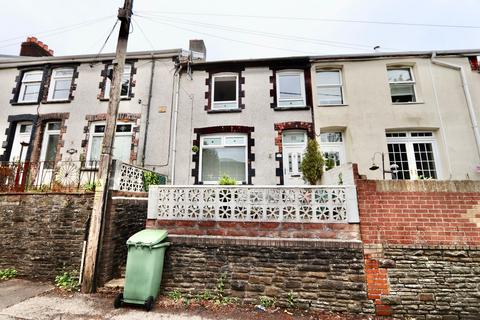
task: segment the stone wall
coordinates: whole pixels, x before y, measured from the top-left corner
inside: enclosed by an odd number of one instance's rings
[[[181,293],[199,294],[209,290],[214,293],[218,280],[225,274],[225,294],[249,302],[258,303],[259,296],[266,296],[277,299],[279,305],[286,305],[287,297],[290,292],[295,298],[298,307],[357,314],[369,314],[373,312],[373,304],[367,297],[363,264],[363,252],[361,242],[246,238],[230,237],[193,236],[168,236],[171,244],[167,251],[162,287],[163,293],[178,289]]]
[[[295,223],[261,222],[234,222],[207,220],[200,221],[186,220],[165,220],[149,219],[147,222],[147,228],[167,229],[169,234],[182,235],[198,235],[219,236],[236,237],[240,236],[247,237],[278,238],[297,238],[320,239],[343,240],[360,240],[359,224],[337,223]]]
[[[34,193],[8,194],[2,193],[0,197],[0,269],[14,267],[20,276],[42,280],[53,280],[55,276],[62,272],[63,268],[70,270],[74,269],[79,270],[87,221],[93,206],[93,193],[48,193],[38,194]]]
[[[97,283],[100,287],[106,282],[116,277],[119,277],[121,273],[121,268],[125,266],[126,262],[127,250],[126,242],[130,236],[141,230],[145,229],[145,224],[147,216],[147,193],[141,193],[110,191],[108,204],[104,222],[99,266],[97,270]]]

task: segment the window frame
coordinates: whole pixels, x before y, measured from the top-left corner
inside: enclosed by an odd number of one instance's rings
[[[69,101],[72,90],[72,84],[75,72],[75,68],[71,67],[60,67],[52,69],[49,87],[49,93],[48,91],[47,101]],[[58,79],[59,80],[67,80],[70,79],[70,85],[68,98],[64,99],[55,99],[53,98],[55,91],[55,85]],[[72,73],[70,77],[62,76],[56,76],[56,72],[61,70],[68,70],[72,71]]]
[[[315,70],[315,85],[317,105],[320,106],[342,106],[346,105],[345,99],[344,88],[343,73],[343,69],[341,68],[319,68]],[[319,99],[318,98],[319,87],[326,88],[331,88],[338,87],[340,88],[341,96],[341,102],[339,103],[321,103]],[[339,73],[339,77],[340,83],[338,84],[318,84],[317,79],[317,74],[323,72],[335,72],[335,71]]]
[[[17,99],[17,103],[37,103],[39,102],[42,89],[42,83],[44,74],[44,70],[29,70],[23,72],[21,82],[20,80],[20,84],[19,93]],[[39,87],[37,98],[34,100],[24,100],[23,96],[24,96],[26,89],[28,83],[38,83]],[[26,81],[25,78],[28,74],[39,74],[40,76],[40,80],[32,81]]]
[[[99,166],[92,163],[101,161],[99,160],[91,160],[91,156],[93,137],[104,137],[105,132],[99,133],[95,133],[95,126],[106,126],[106,121],[95,121],[90,124],[87,151],[85,159],[85,167],[90,168],[94,168]],[[127,124],[132,126],[130,132],[117,132],[115,127],[115,136],[130,136],[133,138],[135,123],[133,122],[117,122],[115,126]],[[101,156],[101,149],[100,154]],[[114,148],[114,146],[111,147]]]
[[[124,71],[122,75],[121,81],[123,81],[124,77],[126,76],[126,72],[125,72],[127,65],[130,69],[130,72],[128,74],[128,81],[129,79],[128,90],[127,95],[122,95],[121,92],[122,88],[120,88],[120,99],[127,99],[131,97],[132,83],[132,81],[133,63],[130,63],[126,62],[124,66]],[[108,74],[110,69],[111,68],[113,72],[113,64],[107,64],[105,77],[104,80],[104,88],[103,97],[101,97],[105,100],[109,100],[110,98],[109,93],[110,95],[111,83],[111,79],[108,78]],[[121,82],[121,87],[123,86]]]
[[[436,178],[433,180],[441,180],[442,178],[441,165],[437,143],[436,135],[435,131],[423,130],[413,130],[409,131],[389,131],[385,134],[405,134],[405,136],[387,137],[386,135],[387,149],[389,144],[405,144],[405,148],[407,156],[407,161],[409,168],[410,179],[394,179],[392,175],[393,180],[415,180],[419,179],[418,172],[419,168],[417,168],[415,156],[415,151],[413,145],[416,143],[430,143],[432,147],[433,159],[435,167]],[[431,133],[431,135],[425,136],[412,136],[413,133]],[[388,160],[388,165],[387,170],[390,170],[390,155],[387,150]]]
[[[211,96],[211,106],[210,110],[218,111],[222,111],[235,110],[239,109],[239,74],[237,73],[225,72],[221,73],[217,73],[212,75]],[[215,99],[215,81],[217,78],[228,77],[233,77],[231,76],[235,77],[235,84],[236,100],[228,101],[220,101],[216,102]],[[221,108],[215,107],[216,103],[219,104],[224,103],[222,104],[229,103],[235,103],[235,107],[229,108]]]
[[[275,75],[276,81],[276,108],[280,109],[293,108],[291,109],[298,108],[307,108],[307,97],[305,83],[305,71],[301,69],[286,69],[284,70],[280,70],[276,71]],[[298,75],[300,78],[300,87],[302,95],[302,101],[303,101],[302,105],[281,105],[281,101],[298,100],[301,99],[280,99],[281,88],[280,85],[280,78],[285,75]]]
[[[418,103],[417,91],[416,84],[416,79],[414,73],[413,66],[387,66],[387,78],[389,86],[390,94],[390,99],[392,104],[413,104]],[[393,99],[392,91],[391,86],[393,84],[411,84],[413,89],[413,101],[403,102],[394,102]],[[388,72],[391,70],[398,70],[401,69],[408,69],[410,74],[411,80],[409,81],[397,81],[391,82],[388,78]]]
[[[203,152],[204,149],[216,149],[228,147],[236,147],[240,146],[244,147],[245,153],[245,176],[243,181],[237,181],[237,185],[238,184],[248,183],[249,174],[248,165],[248,145],[249,143],[248,138],[248,134],[242,133],[216,133],[214,134],[206,134],[200,136],[199,152],[198,171],[198,181],[203,184],[212,185],[218,185],[218,181],[203,181],[202,176]],[[243,137],[245,142],[245,143],[241,145],[237,144],[229,144],[225,143],[226,137]],[[221,138],[221,145],[210,145],[205,146],[203,142],[207,138]]]
[[[320,132],[319,139],[319,145],[320,151],[325,159],[326,160],[324,153],[327,152],[338,152],[339,154],[339,159],[340,163],[339,166],[340,166],[346,163],[345,146],[345,135],[343,131],[323,131],[325,132]],[[341,138],[341,142],[322,142],[322,138],[321,135],[323,134],[327,134],[330,133],[339,133]],[[337,167],[337,165],[335,162],[335,167]]]

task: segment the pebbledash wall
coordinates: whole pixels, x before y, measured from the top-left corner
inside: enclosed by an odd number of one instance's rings
[[[480,183],[471,181],[373,181],[356,179],[361,225],[361,236],[364,244],[365,268],[367,284],[368,298],[374,302],[376,315],[398,318],[429,319],[480,319]]]
[[[81,260],[83,243],[87,227],[87,223],[93,204],[93,193],[36,193],[21,193],[17,194],[0,194],[0,269],[7,268],[15,268],[20,276],[40,280],[52,280],[65,269],[68,270],[79,269]]]

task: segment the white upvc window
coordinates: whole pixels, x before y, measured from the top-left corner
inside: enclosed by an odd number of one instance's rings
[[[120,97],[123,98],[127,98],[130,96],[131,84],[130,82],[131,78],[132,65],[127,63],[124,66],[124,70],[121,79],[121,92]],[[109,100],[109,96],[111,87],[111,81],[112,80],[107,77],[105,79],[104,98]],[[113,67],[112,65],[109,65],[107,69],[107,75],[112,73]]]
[[[228,74],[221,74],[213,75],[212,78],[213,85],[212,86],[212,110],[225,110],[238,109],[238,95],[239,81],[238,74]]]
[[[117,123],[113,148],[113,158],[123,162],[130,163],[131,148],[134,123]],[[106,127],[104,122],[96,122],[91,124],[90,135],[87,154],[87,166],[94,166],[100,159],[101,152],[105,128]]]
[[[392,179],[439,179],[438,153],[434,133],[429,131],[413,131],[411,132],[387,132],[386,135],[388,152],[390,164],[390,168],[392,172]]]
[[[48,101],[58,101],[69,100],[74,70],[73,68],[58,68],[53,70],[49,87],[48,97]]]
[[[322,132],[320,135],[320,150],[323,154],[325,161],[330,160],[334,166],[339,166],[345,162],[345,155],[344,138],[342,132]]]
[[[323,106],[328,105],[340,105],[344,104],[342,75],[340,69],[320,69],[316,71],[316,80],[317,100],[318,104]]]
[[[391,93],[391,99],[393,103],[403,103],[416,102],[415,81],[412,68],[410,67],[389,67],[387,70],[388,75],[388,79]]]
[[[17,102],[37,102],[39,98],[40,89],[43,75],[43,70],[37,70],[35,71],[29,71],[24,73],[22,79],[20,90]]]
[[[277,101],[277,105],[279,108],[286,107],[306,107],[305,81],[304,76],[304,72],[300,70],[286,70],[284,71],[278,71],[276,74]]]
[[[248,168],[247,135],[243,134],[214,134],[202,136],[200,140],[200,149],[199,180],[205,184],[217,184],[221,177],[225,175],[235,179],[238,183],[247,182],[248,178]]]

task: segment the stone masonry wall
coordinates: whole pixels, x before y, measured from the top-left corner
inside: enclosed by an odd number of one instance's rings
[[[214,292],[219,278],[225,274],[225,294],[249,302],[258,303],[259,296],[266,296],[277,299],[279,305],[286,305],[287,296],[291,291],[299,307],[356,314],[372,314],[374,305],[367,297],[363,264],[363,250],[360,242],[245,238],[231,237],[193,236],[169,236],[170,246],[167,250],[162,287],[164,293],[177,289],[183,293],[200,294],[207,290]]]
[[[14,267],[20,276],[42,280],[53,280],[55,276],[61,273],[63,268],[79,270],[87,221],[93,206],[93,193],[46,193],[37,193],[7,194],[0,194],[0,269]]]
[[[120,277],[121,269],[126,264],[127,250],[126,242],[130,236],[144,229],[147,216],[147,193],[138,193],[128,192],[110,191],[108,204],[104,222],[102,242],[98,271],[97,285],[102,286],[106,282],[116,277]]]

